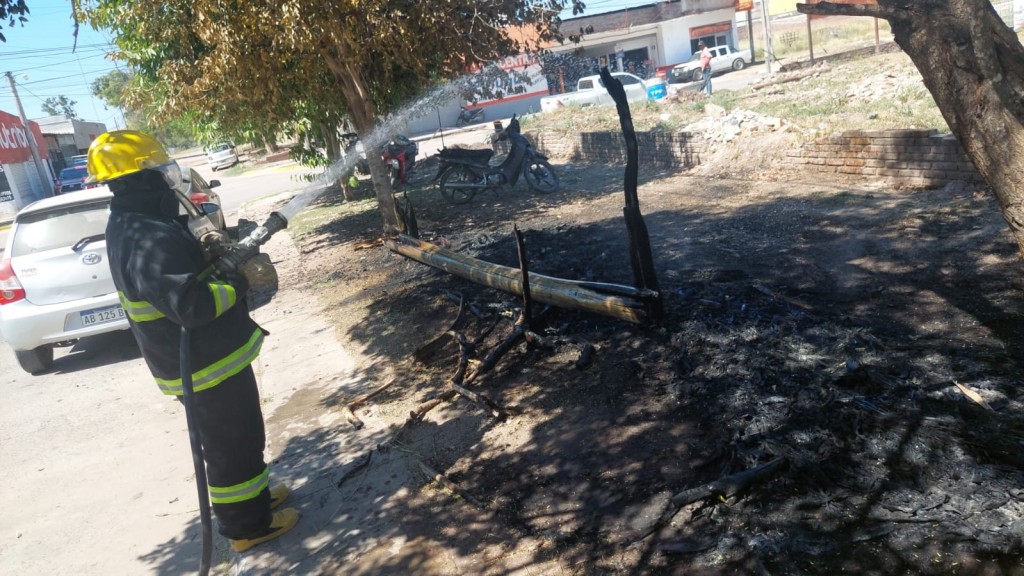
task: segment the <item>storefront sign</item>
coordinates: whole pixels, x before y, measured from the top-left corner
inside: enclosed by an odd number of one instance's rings
[[[19,117],[0,111],[0,162],[7,164],[20,163],[32,160],[31,150],[29,146],[28,136]],[[41,158],[48,158],[48,149],[37,124],[31,121],[30,123]]]
[[[727,21],[719,23],[697,27],[690,29],[690,35],[691,39],[694,39],[713,35],[718,33],[727,32],[731,29],[731,23]]]
[[[13,202],[14,198],[13,192],[10,187],[6,174],[2,165],[0,165],[0,203],[5,202]]]

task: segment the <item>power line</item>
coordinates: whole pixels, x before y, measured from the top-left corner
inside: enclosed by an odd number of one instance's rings
[[[10,71],[15,74],[56,66],[67,65],[71,62],[62,61],[49,64],[45,64],[28,68],[16,69]],[[106,55],[101,53],[102,54],[94,54],[90,56],[85,56],[81,58],[83,60],[93,58],[102,57]]]
[[[19,82],[19,85],[37,84],[42,83],[65,79],[74,77],[78,77],[82,76],[82,72],[78,74],[73,74],[45,79],[29,81],[27,82]],[[100,70],[96,70],[89,73],[96,73],[100,72]]]
[[[73,53],[69,51],[50,52],[33,54],[26,54],[17,56],[17,60],[34,60],[45,59],[66,58],[75,55],[85,55],[99,53],[111,53],[117,48],[109,47],[99,47],[81,50],[77,50]]]
[[[2,55],[6,57],[11,56],[19,56],[31,54],[58,53],[65,50],[70,54],[74,46],[66,46],[64,47],[29,49],[20,51],[6,52]],[[97,44],[79,45],[78,49],[102,47],[116,48],[110,44]]]
[[[20,83],[14,82],[23,89],[29,94],[41,102],[45,104],[45,100],[41,98],[28,89],[26,88]]]

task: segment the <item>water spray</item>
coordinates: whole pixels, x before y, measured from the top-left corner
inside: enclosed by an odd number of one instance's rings
[[[267,220],[239,242],[221,247],[221,256],[204,273],[204,277],[216,271],[234,271],[244,262],[258,253],[260,246],[264,245],[273,235],[287,227],[289,221],[325,192],[328,185],[353,168],[358,159],[356,154],[350,154],[334,163],[314,179],[312,183],[293,197],[283,208],[272,213]],[[499,64],[491,64],[480,71],[466,75],[437,87],[426,94],[403,107],[401,111],[391,115],[370,134],[360,139],[365,151],[377,150],[405,125],[413,118],[422,117],[432,108],[438,111],[446,103],[472,89],[474,84],[479,84],[481,76],[485,78],[499,68]]]

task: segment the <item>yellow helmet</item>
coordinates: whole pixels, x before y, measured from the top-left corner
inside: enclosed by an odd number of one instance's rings
[[[162,145],[153,137],[138,131],[128,130],[119,130],[104,133],[97,137],[89,147],[87,158],[87,168],[90,175],[95,181],[103,182],[146,169],[158,169],[172,162]]]

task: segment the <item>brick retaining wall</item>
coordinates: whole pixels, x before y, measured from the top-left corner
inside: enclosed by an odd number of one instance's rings
[[[954,137],[948,134],[941,134],[934,130],[854,130],[806,144],[787,155],[787,168],[800,170],[815,174],[862,176],[893,183],[915,186],[936,186],[955,180],[978,182],[982,180]]]
[[[932,130],[856,130],[816,140],[787,153],[780,168],[815,176],[826,175],[877,180],[897,185],[922,186],[938,186],[954,180],[982,182],[981,178],[953,136]],[[538,149],[555,159],[573,162],[602,164],[625,163],[625,146],[621,133],[603,132],[583,133],[573,137],[550,132],[529,134]],[[640,166],[664,169],[688,169],[699,165],[709,146],[699,133],[637,132]]]
[[[605,132],[582,133],[574,137],[567,136],[551,132],[529,134],[537,148],[552,158],[573,162],[603,164],[616,163],[624,164],[626,160],[625,143],[621,133]],[[707,144],[699,135],[686,132],[639,132],[637,135],[640,166],[653,167],[664,169],[680,168],[687,169],[701,164],[701,158],[707,149]]]

